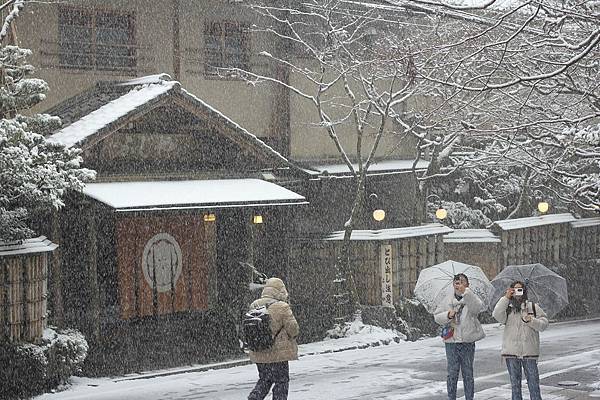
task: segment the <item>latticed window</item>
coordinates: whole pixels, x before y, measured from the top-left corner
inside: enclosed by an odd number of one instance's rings
[[[82,9],[62,6],[59,10],[59,60],[61,67],[72,68],[106,70],[130,70],[135,69],[137,64],[134,31],[134,18],[132,13],[120,13],[111,11]]]
[[[249,70],[250,39],[248,28],[246,25],[233,21],[209,21],[205,23],[205,30],[204,34],[205,42],[205,74],[209,76],[216,76],[224,73],[218,68],[239,68],[245,70]]]

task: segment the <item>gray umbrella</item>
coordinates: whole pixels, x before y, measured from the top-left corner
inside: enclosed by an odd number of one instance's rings
[[[515,281],[520,281],[525,283],[528,293],[528,299],[533,302],[538,304],[546,313],[549,319],[562,310],[568,303],[567,283],[565,279],[543,265],[539,263],[531,264],[507,266],[491,281],[494,289],[490,298],[490,308],[492,309],[500,298],[505,294],[507,288]]]

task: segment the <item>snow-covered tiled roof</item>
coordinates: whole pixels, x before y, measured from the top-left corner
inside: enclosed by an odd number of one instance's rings
[[[307,204],[304,197],[276,184],[258,179],[220,179],[215,180],[157,181],[92,183],[85,186],[83,193],[113,208],[121,211],[178,209],[191,208],[218,208],[248,206]]]
[[[138,113],[151,109],[152,105],[167,97],[172,96],[187,102],[198,110],[198,114],[205,118],[213,119],[227,130],[228,134],[236,138],[238,142],[246,143],[256,149],[258,154],[277,164],[283,163],[286,167],[293,167],[299,170],[293,163],[256,136],[204,101],[182,88],[179,82],[173,80],[166,74],[159,74],[134,79],[122,82],[99,82],[92,88],[63,102],[46,113],[58,116],[63,120],[64,125],[62,129],[48,137],[48,141],[65,145],[67,147],[80,146],[84,147],[85,141],[96,135],[109,134]]]
[[[484,243],[482,242],[491,243],[497,243],[502,242],[500,238],[492,232],[486,229],[455,229],[454,231],[444,235],[444,243]]]
[[[514,219],[495,221],[493,224],[503,230],[511,230],[527,228],[531,227],[555,224],[568,223],[576,220],[572,214],[568,213],[563,213],[561,214],[551,214],[533,217]]]
[[[0,242],[0,257],[35,253],[50,252],[56,249],[59,246],[53,243],[44,236],[41,236],[36,238],[27,239],[17,242]]]
[[[368,173],[372,174],[377,173],[401,171],[410,171],[413,167],[415,160],[411,159],[402,159],[398,160],[384,160],[373,163],[369,166]],[[310,165],[313,169],[321,173],[327,173],[332,175],[345,174],[349,174],[351,169],[345,164],[322,164],[318,165]],[[417,170],[421,170],[426,169],[429,165],[429,161],[425,160],[419,160],[415,166]],[[358,171],[358,164],[352,164],[356,171]]]
[[[375,241],[399,239],[434,235],[441,234],[445,234],[453,231],[453,229],[438,223],[433,223],[420,226],[397,228],[390,228],[378,230],[353,230],[351,236],[351,240],[370,241]],[[328,236],[323,240],[334,241],[344,240],[344,231],[335,231]]]
[[[596,226],[600,225],[600,217],[596,217],[594,218],[590,218],[578,219],[570,223],[571,227],[575,229]]]
[[[174,88],[179,86],[179,82],[162,80],[157,83],[147,83],[133,88],[128,92],[104,105],[92,112],[62,129],[48,138],[48,141],[61,144],[67,147],[72,147],[105,128],[110,125],[125,117],[140,107],[145,105],[159,98],[166,94]]]

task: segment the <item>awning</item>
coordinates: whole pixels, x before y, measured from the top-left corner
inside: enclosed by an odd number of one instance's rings
[[[224,179],[220,180],[157,181],[93,183],[89,184],[84,188],[83,193],[119,211],[144,211],[178,209],[211,209],[237,207],[283,206],[290,205],[309,204],[304,197],[276,184],[258,179]]]

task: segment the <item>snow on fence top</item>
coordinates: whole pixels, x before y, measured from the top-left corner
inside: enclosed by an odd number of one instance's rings
[[[572,222],[576,220],[572,214],[568,213],[561,214],[552,214],[533,217],[514,219],[495,221],[494,225],[505,231],[510,230],[529,228],[531,227]]]
[[[453,229],[438,223],[426,224],[428,225],[400,228],[390,228],[378,230],[353,230],[351,236],[351,240],[374,241],[401,239],[414,237],[427,236],[441,234],[445,234],[453,231]],[[324,238],[324,240],[331,241],[336,241],[343,240],[344,236],[344,231],[337,231]]]
[[[411,171],[415,160],[409,159],[404,160],[384,160],[372,163],[369,167],[368,172],[369,174],[378,173],[400,171]],[[311,167],[313,168],[321,173],[326,173],[334,175],[340,174],[342,175],[351,173],[349,167],[345,164],[331,164],[329,165],[316,165]],[[421,170],[426,169],[429,165],[429,161],[423,160],[419,160],[414,168],[417,170]],[[358,164],[353,164],[353,168],[358,172]]]
[[[480,243],[484,242],[491,243],[500,243],[501,239],[496,235],[492,232],[486,229],[457,229],[443,236],[444,243]]]
[[[56,249],[59,246],[53,243],[44,236],[41,236],[36,238],[26,239],[22,241],[0,242],[0,257],[35,253],[50,252]]]
[[[579,219],[570,223],[570,224],[573,229],[589,227],[596,226],[600,225],[600,217],[597,217],[593,218],[589,218]]]
[[[218,208],[238,206],[307,204],[304,197],[294,192],[273,183],[257,179],[222,179],[216,180],[159,181],[91,183],[85,186],[83,193],[115,209],[125,211],[174,208]]]

